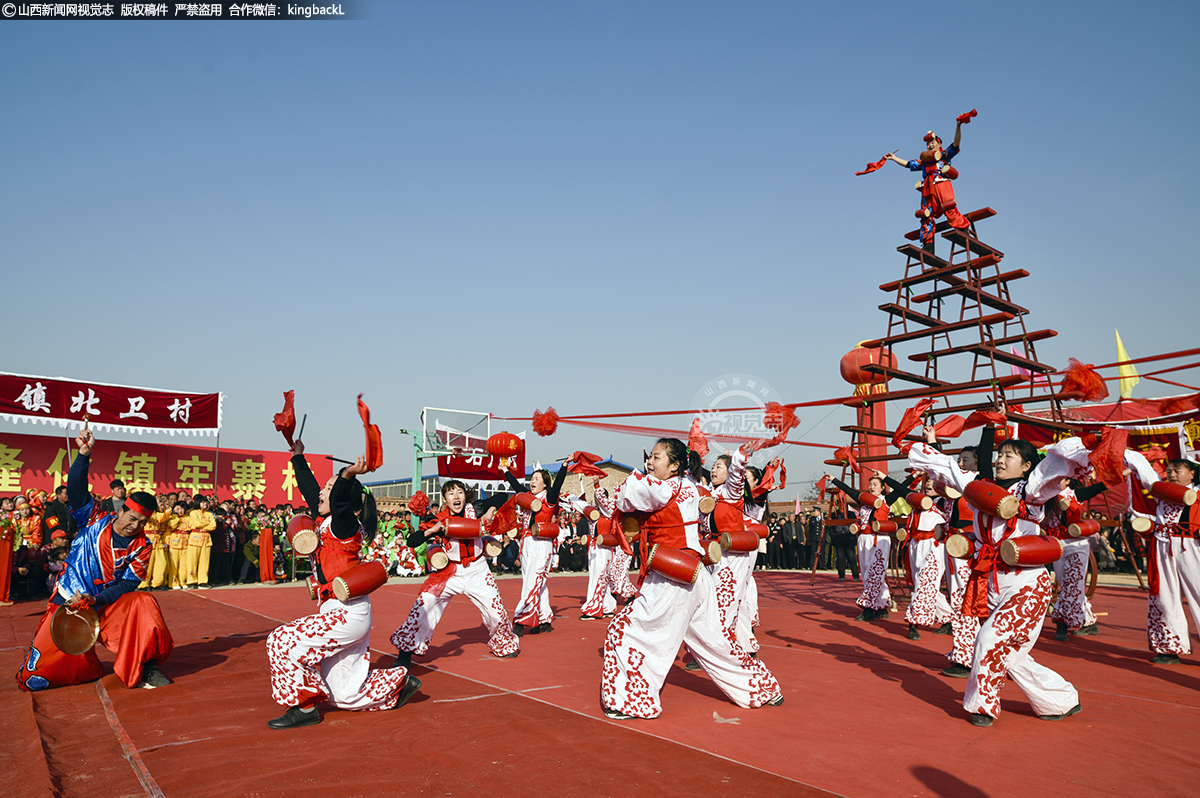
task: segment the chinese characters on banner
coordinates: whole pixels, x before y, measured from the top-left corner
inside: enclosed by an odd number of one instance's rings
[[[133,387],[69,381],[59,379],[0,373],[0,417],[15,420],[40,422],[79,428],[86,413],[91,427],[101,431],[166,431],[190,435],[215,433],[220,429],[222,395],[160,391]]]
[[[115,477],[123,480],[129,490],[148,490],[156,494],[184,490],[193,495],[198,492],[223,498],[252,499],[268,505],[303,503],[289,455],[285,452],[220,449],[122,441],[99,440],[92,454],[90,468],[91,492],[101,496],[109,495],[108,485]],[[8,496],[34,488],[50,492],[65,481],[76,452],[72,439],[69,452],[65,437],[42,436],[0,433],[0,496]],[[333,464],[323,456],[309,453],[306,458],[319,484],[324,484],[333,473]]]

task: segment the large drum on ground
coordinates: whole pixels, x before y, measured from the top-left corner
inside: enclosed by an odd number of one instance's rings
[[[690,550],[669,548],[664,548],[659,544],[653,544],[647,557],[648,568],[674,581],[689,585],[694,584],[703,565],[699,556]]]
[[[1061,540],[1047,536],[1024,536],[1003,541],[1000,546],[1001,559],[1009,566],[1040,566],[1052,563],[1061,558],[1063,551],[1063,544]]]
[[[445,534],[448,538],[457,539],[473,539],[481,536],[480,524],[478,519],[474,519],[459,517],[448,517],[443,522]]]
[[[348,569],[332,581],[332,589],[335,595],[339,600],[344,602],[354,598],[367,595],[386,583],[388,577],[386,570],[382,563],[376,560],[360,563]]]
[[[1007,520],[1016,516],[1019,510],[1019,500],[1002,487],[993,483],[979,480],[974,480],[966,485],[963,493],[968,502],[978,511]]]
[[[57,608],[52,617],[50,630],[53,643],[63,653],[74,656],[82,655],[92,649],[97,641],[100,627],[98,613],[91,607],[83,607],[76,610],[64,605]]]
[[[295,553],[301,555],[310,555],[318,548],[319,537],[314,520],[308,516],[302,514],[294,516],[289,522],[286,531],[286,535]]]

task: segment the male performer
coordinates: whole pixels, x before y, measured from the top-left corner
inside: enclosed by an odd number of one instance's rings
[[[930,130],[924,137],[926,148],[917,159],[906,161],[893,153],[884,157],[913,171],[921,171],[923,177],[916,187],[921,193],[921,209],[916,213],[921,220],[919,239],[924,249],[932,254],[934,250],[934,235],[937,218],[944,213],[951,227],[962,230],[969,226],[967,219],[958,211],[953,189],[949,181],[957,177],[957,171],[950,165],[951,161],[959,152],[963,117],[960,117],[956,125],[954,142],[947,148],[943,149],[941,139]]]
[[[157,688],[171,683],[156,666],[170,655],[174,643],[154,597],[136,589],[146,575],[151,549],[142,529],[157,507],[154,495],[139,491],[126,495],[117,514],[105,514],[96,509],[87,489],[90,455],[95,438],[86,427],[75,440],[79,451],[71,467],[67,484],[69,501],[79,529],[54,595],[43,615],[29,653],[16,678],[20,689],[34,691],[92,681],[102,676],[99,660],[93,649],[81,655],[68,655],[57,648],[51,637],[51,619],[60,606],[94,608],[100,617],[99,642],[116,654],[114,671],[127,687]]]

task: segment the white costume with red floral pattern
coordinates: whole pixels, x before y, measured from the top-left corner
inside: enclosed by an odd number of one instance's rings
[[[1149,649],[1159,654],[1189,655],[1192,651],[1187,615],[1183,608],[1183,597],[1187,597],[1191,613],[1196,626],[1200,630],[1200,539],[1196,525],[1200,520],[1200,502],[1190,506],[1146,498],[1143,504],[1133,507],[1154,520],[1154,534],[1149,553],[1149,584],[1147,615],[1147,636]],[[1142,453],[1127,450],[1125,454],[1126,463],[1142,486],[1147,488],[1160,479]]]
[[[915,519],[910,517],[909,535],[906,548],[913,580],[913,587],[905,618],[909,624],[937,628],[950,621],[952,615],[949,603],[941,589],[947,563],[945,547],[934,535],[935,526],[945,527],[946,519],[938,509],[926,511],[914,510]]]
[[[513,613],[513,622],[529,627],[553,622],[554,615],[549,599],[548,580],[555,551],[555,538],[540,538],[533,535],[529,528],[530,514],[524,510],[518,510],[518,528],[522,530],[520,548],[520,564],[522,575],[521,598]],[[547,491],[541,491],[534,495],[544,503],[534,518],[539,526],[547,524],[557,527],[554,515],[557,508],[546,503]]]
[[[422,655],[427,651],[437,624],[452,597],[464,594],[479,610],[489,634],[488,646],[493,656],[504,657],[519,650],[519,642],[500,597],[497,585],[483,556],[484,542],[481,537],[472,540],[448,539],[443,548],[451,562],[445,568],[432,574],[426,579],[405,623],[393,633],[390,641],[399,651]],[[471,503],[464,507],[464,517],[474,519],[475,511]],[[444,507],[439,519],[449,517],[449,511]]]
[[[738,707],[760,707],[780,694],[779,684],[764,664],[750,656],[721,625],[714,586],[706,568],[700,567],[694,584],[682,584],[653,571],[647,573],[637,597],[620,611],[609,626],[604,649],[601,700],[604,707],[633,717],[654,718],[662,712],[659,693],[682,642],[714,682]],[[642,526],[648,542],[668,548],[685,548],[700,556],[698,490],[690,480],[674,477],[665,481],[636,472],[623,483],[616,496],[617,508],[624,513],[653,514],[655,527]]]
[[[872,521],[887,518],[887,507],[882,508],[878,511],[873,507],[861,505],[855,510],[860,533],[857,536],[857,550],[863,590],[855,604],[867,610],[888,610],[891,606],[890,590],[886,578],[887,566],[890,558],[891,536],[874,534],[871,530]]]
[[[978,553],[971,564],[979,578],[986,579],[986,619],[980,624],[963,703],[968,713],[998,717],[1000,713],[1000,692],[1009,677],[1024,691],[1037,715],[1063,715],[1079,704],[1077,690],[1059,674],[1035,662],[1030,653],[1041,632],[1051,593],[1051,579],[1043,566],[1009,568],[1002,563],[986,569]],[[1022,513],[1008,521],[986,514],[976,507],[974,522],[975,546],[993,554],[1004,538],[1039,535],[1045,504],[1059,493],[1063,478],[1084,476],[1090,469],[1085,448],[1079,438],[1069,438],[1050,447],[1045,458],[1023,479],[1012,484],[1007,491],[1022,500]],[[909,452],[910,465],[961,492],[978,474],[962,471],[954,460],[926,444],[918,442]]]
[[[326,586],[318,614],[307,616],[278,627],[267,638],[273,700],[286,707],[312,707],[324,699],[341,709],[373,711],[391,709],[407,679],[407,671],[404,667],[370,670],[369,633],[371,625],[370,596],[362,596],[343,602],[332,596]],[[356,563],[362,546],[362,533],[341,540],[332,534],[331,518],[327,517],[319,524],[320,542],[318,556],[327,584],[349,566]]]

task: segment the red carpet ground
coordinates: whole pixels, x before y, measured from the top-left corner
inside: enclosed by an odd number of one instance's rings
[[[1005,796],[1194,795],[1200,772],[1200,656],[1173,667],[1152,666],[1145,648],[1145,596],[1135,589],[1101,587],[1094,599],[1103,634],[1058,644],[1049,623],[1034,656],[1076,684],[1084,712],[1057,724],[1037,720],[1017,687],[1005,687],[1002,717],[987,730],[968,725],[960,702],[964,681],[940,676],[950,639],[927,632],[913,642],[897,612],[886,623],[864,624],[851,621],[857,586],[823,573],[810,588],[807,574],[760,572],[762,657],[784,686],[784,706],[745,711],[728,702],[703,675],[675,669],[663,691],[664,715],[655,721],[609,721],[597,704],[604,622],[577,620],[585,578],[565,575],[551,580],[552,603],[559,615],[552,634],[526,637],[520,658],[500,661],[488,655],[477,610],[463,597],[450,604],[428,655],[415,661],[423,688],[405,709],[375,713],[327,712],[322,724],[293,731],[271,731],[264,723],[282,712],[270,699],[264,638],[279,623],[312,611],[302,586],[157,593],[177,646],[162,669],[175,683],[157,690],[128,690],[110,673],[101,682],[28,695],[10,680],[0,691],[0,767],[5,775],[0,795],[110,798],[114,796],[323,796],[332,784],[338,797],[408,795],[596,796],[717,795],[1001,797]],[[413,580],[388,585],[373,596],[375,662],[391,663],[390,633],[404,620],[420,584]],[[0,667],[15,673],[42,609],[35,604],[0,609]],[[515,605],[520,582],[500,580],[506,607]]]

